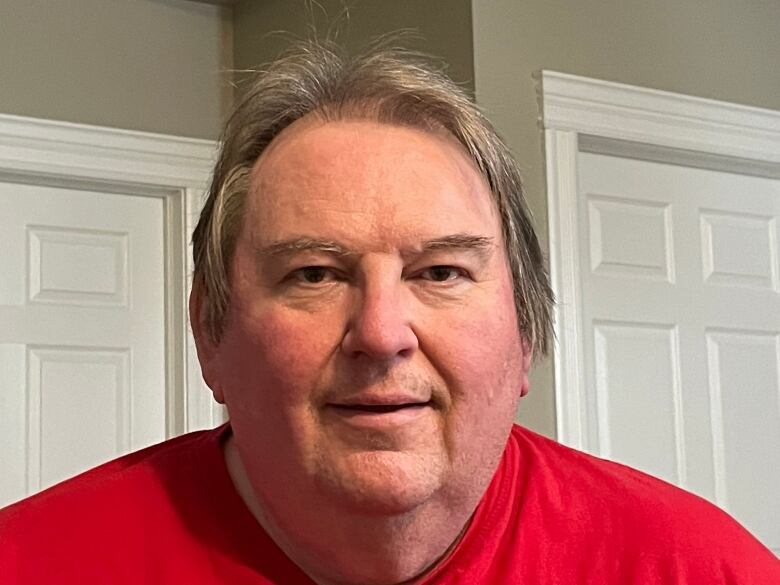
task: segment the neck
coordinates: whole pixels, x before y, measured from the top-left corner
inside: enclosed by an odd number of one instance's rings
[[[238,492],[255,518],[283,552],[319,585],[386,585],[416,582],[444,560],[460,541],[480,496],[457,500],[437,497],[404,514],[387,516],[354,513],[311,498],[305,504],[273,505],[258,498],[231,435],[224,444],[225,459],[230,476]]]

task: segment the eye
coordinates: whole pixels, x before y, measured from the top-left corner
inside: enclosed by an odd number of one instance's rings
[[[291,275],[292,279],[302,284],[313,285],[326,283],[335,280],[335,275],[332,269],[320,266],[308,266],[295,270]]]
[[[443,265],[429,267],[420,273],[423,278],[435,282],[450,282],[467,275],[462,269],[451,266]]]

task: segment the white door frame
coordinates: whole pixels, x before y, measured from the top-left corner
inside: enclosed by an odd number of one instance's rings
[[[579,152],[587,151],[780,178],[780,112],[603,81],[545,70],[541,72],[539,85],[545,146],[551,281],[557,300],[554,314],[556,339],[554,353],[557,436],[564,444],[587,450],[587,417],[581,316],[582,312],[578,215],[577,157]]]
[[[222,421],[224,415],[202,380],[189,329],[187,314],[187,299],[193,266],[189,238],[199,214],[216,155],[217,142],[212,141],[60,122],[0,114],[0,180],[30,183],[161,198],[164,204],[165,254],[166,375],[166,436],[171,437],[193,429],[208,428]]]

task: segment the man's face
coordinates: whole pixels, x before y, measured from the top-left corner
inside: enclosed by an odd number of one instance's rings
[[[527,384],[528,353],[518,334],[511,281],[498,218],[487,185],[456,142],[444,134],[362,120],[326,122],[308,116],[285,130],[257,160],[231,268],[231,296],[223,337],[204,362],[204,371],[216,394],[228,407],[236,444],[256,494],[263,502],[322,501],[370,514],[394,514],[408,511],[434,498],[448,500],[481,495],[491,477],[510,430],[518,397]]]

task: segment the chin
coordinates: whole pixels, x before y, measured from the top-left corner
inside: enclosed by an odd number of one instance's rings
[[[346,455],[338,459],[320,459],[316,473],[316,484],[319,490],[336,505],[344,507],[355,513],[376,516],[399,516],[412,511],[432,499],[446,483],[448,466],[442,457],[431,454],[420,454],[391,451],[368,451]]]

